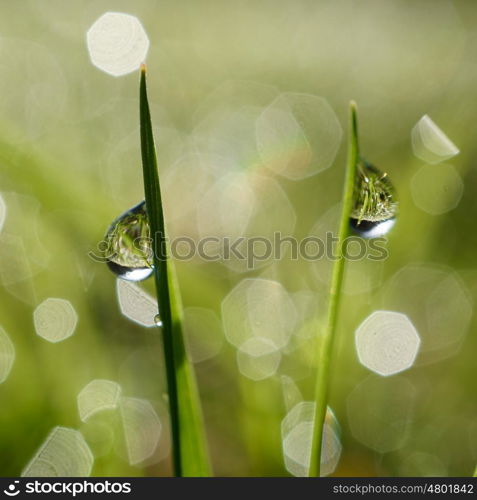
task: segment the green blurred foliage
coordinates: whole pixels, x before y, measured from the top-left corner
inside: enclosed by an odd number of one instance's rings
[[[359,106],[361,149],[368,160],[389,174],[399,195],[400,216],[388,242],[389,258],[377,268],[367,269],[377,286],[361,288],[362,273],[348,276],[349,287],[359,293],[346,294],[342,303],[337,346],[332,373],[331,405],[341,426],[343,451],[336,475],[424,475],[434,460],[448,475],[472,475],[477,457],[475,318],[459,349],[451,356],[416,366],[400,375],[415,387],[416,397],[406,440],[398,449],[382,454],[360,443],[351,432],[350,419],[363,419],[367,413],[347,410],[347,397],[370,373],[357,362],[353,332],[366,316],[383,305],[388,280],[403,266],[413,263],[438,264],[456,271],[473,299],[477,293],[475,217],[477,213],[474,125],[477,114],[477,4],[471,0],[387,0],[323,0],[153,1],[105,1],[19,0],[2,4],[0,32],[0,189],[7,203],[7,218],[0,240],[0,323],[15,344],[16,358],[10,377],[0,386],[0,475],[17,476],[54,425],[81,428],[76,403],[77,394],[91,379],[102,378],[118,381],[126,396],[150,399],[166,427],[165,380],[160,334],[141,327],[121,316],[116,299],[115,279],[105,266],[88,258],[114,217],[143,198],[138,129],[138,74],[114,78],[91,66],[84,34],[98,16],[109,10],[131,13],[141,20],[151,40],[148,60],[150,93],[161,175],[173,173],[200,120],[228,102],[217,102],[214,90],[228,81],[233,94],[243,91],[251,104],[260,99],[251,82],[275,87],[276,92],[301,92],[325,97],[345,127],[348,101],[355,98]],[[281,450],[280,423],[285,414],[280,374],[294,378],[306,401],[313,396],[315,339],[307,339],[285,353],[276,376],[255,383],[238,373],[235,348],[226,342],[218,357],[196,365],[212,457],[216,475],[286,475]],[[222,299],[242,278],[259,276],[279,281],[291,293],[306,289],[318,293],[316,331],[320,329],[326,308],[327,279],[318,280],[310,263],[286,258],[254,271],[237,274],[220,263],[177,262],[185,306],[209,308],[220,316]],[[417,207],[411,195],[411,179],[423,164],[411,151],[411,129],[423,114],[429,114],[462,151],[450,161],[463,179],[464,191],[458,207],[442,215],[430,215]],[[295,237],[305,237],[319,218],[340,200],[346,147],[344,141],[331,168],[298,182],[276,177],[254,159],[239,164],[243,172],[257,172],[282,186],[296,214]],[[74,336],[54,345],[35,335],[32,310],[48,296],[71,300],[80,319]],[[166,459],[141,467],[130,466],[124,457],[121,431],[116,428],[113,450],[95,461],[93,475],[170,475],[170,462]],[[166,218],[185,205],[180,193],[187,193],[197,180],[178,175],[172,197],[166,194]],[[194,205],[184,221],[170,226],[176,235],[196,235]],[[22,237],[24,252],[5,243],[5,233]],[[275,211],[263,214],[270,228],[279,223]],[[375,395],[375,413],[386,398]],[[199,180],[212,188],[214,180],[205,176]],[[384,418],[381,433],[392,433]],[[448,336],[454,335],[452,322],[446,324]],[[228,173],[224,164],[218,177]],[[165,435],[159,446],[168,447]],[[15,282],[15,272],[25,277]]]

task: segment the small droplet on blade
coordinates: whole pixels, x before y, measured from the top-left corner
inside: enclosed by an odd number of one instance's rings
[[[154,317],[154,321],[156,325],[156,326],[160,327],[164,326],[163,325],[161,318],[159,314],[158,314]]]
[[[140,281],[149,277],[153,271],[152,250],[150,234],[150,228],[144,200],[115,219],[107,231],[105,239],[107,243],[106,256],[108,266],[112,272],[122,279],[130,281]]]
[[[396,218],[398,205],[396,198],[395,190],[387,174],[380,171],[375,167],[362,160],[357,164],[357,171],[354,192],[353,207],[350,218],[350,225],[354,232],[361,237],[369,239],[383,236],[389,232],[396,222]]]

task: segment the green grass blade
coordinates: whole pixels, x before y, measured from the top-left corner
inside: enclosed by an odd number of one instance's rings
[[[350,106],[348,152],[345,183],[343,192],[342,209],[339,230],[338,257],[333,266],[328,308],[327,322],[320,346],[315,391],[315,416],[309,476],[320,476],[320,463],[323,433],[323,427],[326,414],[329,386],[331,361],[335,336],[342,285],[345,261],[343,251],[343,244],[349,233],[349,219],[352,208],[356,169],[359,153],[356,104],[351,101]]]
[[[198,391],[194,372],[186,353],[182,328],[182,305],[173,262],[168,257],[168,251],[157,164],[147,92],[145,67],[142,67],[140,86],[140,113],[141,147],[146,205],[150,224],[154,258],[156,290],[162,324],[171,423],[174,472],[176,476],[209,476],[211,472],[208,458],[205,434]]]

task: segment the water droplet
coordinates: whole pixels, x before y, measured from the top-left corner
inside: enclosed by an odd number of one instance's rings
[[[394,226],[397,213],[397,202],[394,188],[387,174],[380,171],[375,167],[362,160],[357,165],[357,172],[354,193],[353,209],[351,213],[350,224],[355,233],[364,238],[375,238],[385,235]]]
[[[159,314],[156,314],[154,318],[154,322],[158,327],[162,327],[162,322],[161,318]]]
[[[133,281],[140,281],[149,277],[153,273],[152,253],[149,224],[144,200],[115,219],[109,228],[105,237],[107,244],[106,255],[108,259],[107,263],[112,272],[122,279]]]

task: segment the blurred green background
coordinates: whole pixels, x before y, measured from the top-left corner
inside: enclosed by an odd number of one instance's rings
[[[339,202],[344,172],[348,101],[358,102],[362,154],[391,177],[400,201],[398,223],[389,235],[387,260],[354,262],[348,265],[332,374],[330,405],[339,423],[342,449],[335,476],[471,475],[477,461],[476,337],[473,304],[477,294],[476,237],[477,190],[475,127],[477,112],[477,3],[471,0],[351,0],[187,1],[3,1],[0,27],[0,188],[7,214],[0,235],[0,324],[15,346],[15,359],[10,374],[0,386],[0,475],[18,476],[55,425],[80,429],[96,457],[92,475],[170,475],[166,390],[160,330],[141,327],[120,314],[115,279],[106,266],[89,259],[113,218],[143,198],[138,129],[138,73],[115,78],[92,66],[86,45],[86,31],[102,13],[112,10],[138,16],[151,40],[148,56],[149,89],[167,219],[172,236],[229,235],[268,236],[272,230],[302,238],[334,225],[333,207]],[[190,343],[208,359],[195,363],[215,474],[222,476],[286,476],[280,424],[293,403],[312,400],[316,344],[324,318],[331,262],[293,261],[287,254],[280,260],[268,260],[250,271],[235,262],[179,261],[177,265],[185,308]],[[301,106],[299,123],[319,142],[323,134],[340,147],[327,170],[295,180],[278,175],[258,154],[256,120],[284,92],[324,97]],[[407,314],[421,336],[421,350],[414,366],[398,375],[380,377],[359,364],[353,332],[368,315],[381,308]],[[121,385],[123,396],[150,401],[163,426],[155,453],[131,466],[119,412],[105,411],[82,424],[77,409],[77,394],[93,379],[109,379]],[[34,333],[33,310],[49,296],[70,300],[79,317],[74,336],[52,344]],[[427,113],[460,149],[460,154],[431,168],[412,152],[411,130]],[[265,331],[286,328],[290,338],[280,352],[250,357],[225,340],[224,329],[247,333],[250,311],[257,308]],[[263,278],[271,288],[283,285],[277,300],[255,293],[253,303],[221,308],[226,295],[246,278]],[[344,132],[317,119],[326,102],[333,109]],[[293,311],[294,321],[284,326],[283,302]],[[279,158],[295,145],[278,143]],[[134,428],[147,439],[148,426]],[[308,164],[312,174],[321,152]],[[152,282],[140,285],[152,294]]]

